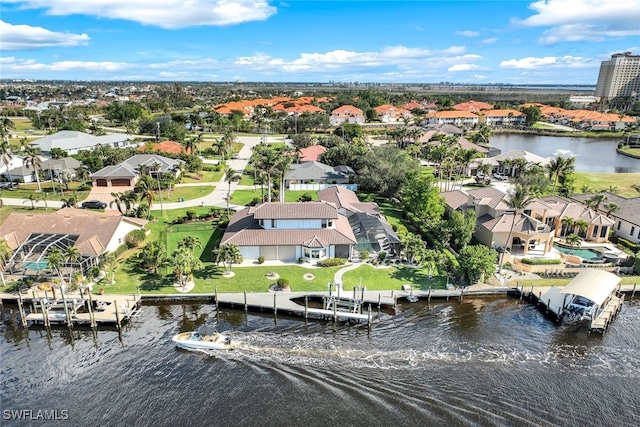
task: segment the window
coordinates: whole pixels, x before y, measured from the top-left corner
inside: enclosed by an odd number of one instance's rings
[[[592,234],[592,238],[593,236],[594,238],[598,236],[598,232],[599,228],[598,226],[594,226]]]
[[[271,219],[271,228],[276,228],[276,221],[275,219]]]
[[[605,238],[607,235],[608,231],[608,227],[602,226],[601,229],[600,236],[601,238]]]
[[[621,221],[618,221],[617,228],[618,232],[620,230],[621,226]]]
[[[631,226],[630,236],[631,235],[632,237],[635,231],[635,226]]]

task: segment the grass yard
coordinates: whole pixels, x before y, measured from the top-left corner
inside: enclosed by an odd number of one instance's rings
[[[185,200],[191,200],[206,196],[207,195],[214,191],[215,187],[208,185],[206,186],[196,186],[174,187],[171,192],[171,196],[167,198],[167,191],[163,190],[162,193],[162,198],[163,202],[175,202],[182,198]],[[159,192],[154,192],[154,204],[159,203],[160,199],[158,193]]]
[[[442,289],[446,289],[446,276],[433,276],[430,280],[428,277],[428,272],[426,267],[418,268],[402,266],[394,267],[375,268],[371,265],[365,264],[356,269],[346,272],[343,277],[343,283],[346,290],[350,290],[359,285],[366,286],[367,290],[401,290],[403,284],[410,284],[415,290]]]
[[[624,152],[632,155],[639,156],[640,156],[640,148],[634,148],[626,147],[621,150]]]
[[[316,191],[309,191],[305,190],[297,191],[288,190],[286,191],[285,192],[285,202],[297,202],[299,198],[306,194],[310,196],[314,202],[318,200],[318,196]]]
[[[201,245],[200,249],[196,247],[194,253],[203,262],[212,262],[212,251],[218,246],[223,234],[222,230],[214,228],[212,224],[203,222],[204,223],[196,224],[200,227],[190,227],[195,230],[188,230],[189,227],[185,227],[181,228],[181,231],[175,232],[166,232],[166,244],[167,254],[171,255],[181,241],[188,236],[199,238]],[[210,229],[206,230],[201,229],[202,225],[206,225],[210,224]]]
[[[60,201],[63,196],[60,192],[59,186],[55,186],[55,193],[52,182],[41,182],[42,193],[37,191],[38,188],[37,183],[19,184],[17,189],[13,190],[6,189],[1,191],[1,196],[5,198],[25,199],[25,206],[30,206],[30,202],[26,198],[27,196],[33,194],[40,200],[35,205],[44,208],[44,203],[42,202],[41,195],[46,192],[47,196],[47,201]],[[88,196],[90,192],[89,190],[81,191],[76,190],[83,184],[78,182],[73,182],[69,184],[69,190],[64,192],[64,197],[71,196],[75,189],[79,201],[85,200]]]
[[[195,173],[185,172],[182,177],[181,180],[182,183],[198,183],[211,182],[218,183],[222,178],[224,174],[224,171],[216,171],[213,170],[209,171],[201,171],[199,179]]]
[[[259,188],[255,191],[251,190],[236,190],[231,194],[231,198],[230,203],[238,205],[245,205],[250,202],[256,197],[261,198],[261,191]],[[265,195],[267,194],[265,188]]]
[[[596,192],[600,191],[607,190],[611,187],[617,188],[617,194],[621,196],[630,197],[637,197],[639,194],[631,185],[640,183],[640,174],[636,173],[590,173],[576,172],[574,175],[576,179],[575,182],[575,188],[578,192],[583,185],[588,185],[593,188]]]

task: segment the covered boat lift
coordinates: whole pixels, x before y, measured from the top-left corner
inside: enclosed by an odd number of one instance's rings
[[[560,321],[566,318],[577,320],[589,320],[589,331],[604,332],[613,318],[619,313],[625,296],[620,293],[621,280],[617,275],[603,270],[593,269],[588,269],[581,272],[564,288],[552,287],[540,297],[540,302],[545,306],[547,311],[555,313]]]

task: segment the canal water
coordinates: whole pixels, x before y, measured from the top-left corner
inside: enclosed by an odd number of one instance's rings
[[[499,149],[504,153],[511,150],[525,150],[543,157],[555,157],[559,155],[576,157],[575,165],[577,171],[584,172],[609,173],[640,173],[640,160],[628,157],[617,153],[616,148],[621,139],[557,137],[522,134],[499,134],[490,137],[490,145]]]
[[[143,315],[125,327],[120,335],[113,330],[81,331],[54,330],[49,337],[45,331],[23,329],[5,318],[0,332],[2,409],[2,426],[24,425],[123,426],[330,426],[581,426],[638,426],[640,417],[640,301],[626,302],[618,318],[604,336],[553,324],[534,307],[507,296],[400,305],[397,316],[382,314],[370,333],[365,325],[353,325],[285,318],[227,310],[217,313],[212,305],[145,305]],[[214,326],[230,335],[239,348],[232,351],[207,354],[176,349],[171,342],[172,335],[204,325]],[[10,410],[55,411],[67,420],[18,422],[10,419]]]

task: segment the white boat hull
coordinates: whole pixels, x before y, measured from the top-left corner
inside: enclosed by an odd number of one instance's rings
[[[196,332],[189,332],[176,335],[171,339],[177,347],[189,350],[226,350],[231,349],[231,341],[229,337],[216,333],[209,335],[202,335]]]

